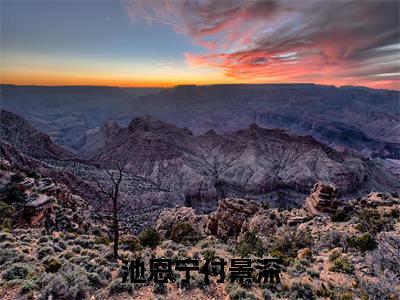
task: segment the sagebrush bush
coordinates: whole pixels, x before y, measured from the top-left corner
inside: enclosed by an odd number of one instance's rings
[[[207,260],[211,261],[215,260],[216,256],[216,254],[215,250],[211,249],[204,249],[206,250],[202,251],[202,254],[205,260]]]
[[[344,222],[350,220],[351,217],[350,214],[348,214],[346,210],[342,209],[338,209],[330,216],[331,220],[331,221],[336,222]]]
[[[23,262],[26,260],[25,256],[21,254],[15,249],[11,248],[12,249],[0,249],[0,266],[5,267],[11,264],[19,262]]]
[[[42,259],[47,256],[53,255],[54,254],[54,250],[53,247],[52,247],[47,244],[42,244],[43,246],[38,249],[37,252],[37,258],[41,260]]]
[[[167,288],[165,284],[163,283],[155,283],[153,287],[153,290],[152,290],[154,294],[160,294],[164,295],[167,294]]]
[[[60,268],[62,264],[61,264],[60,260],[55,257],[45,257],[47,258],[43,259],[42,264],[44,265],[45,269],[46,272],[53,273],[57,272]]]
[[[312,289],[311,285],[304,283],[298,282],[294,282],[290,288],[289,299],[314,299],[316,298]]]
[[[139,240],[142,246],[147,247],[154,248],[160,243],[161,239],[160,234],[153,228],[148,228],[141,232],[139,236]]]
[[[364,252],[375,249],[377,245],[376,241],[373,235],[369,233],[366,233],[362,235],[357,237],[353,236],[348,238],[348,245],[361,251]]]
[[[25,279],[21,285],[20,293],[25,294],[33,290],[37,289],[38,285],[38,284],[37,280]]]
[[[80,254],[82,250],[83,249],[79,246],[73,246],[71,250],[76,254]]]
[[[297,255],[298,250],[305,248],[309,248],[311,249],[314,243],[314,239],[312,237],[310,232],[306,231],[302,231],[292,230],[288,228],[282,228],[274,237],[271,242],[269,249],[269,255],[276,257],[281,258],[284,264],[288,265]]]
[[[82,235],[75,239],[74,243],[77,245],[81,246],[83,248],[89,248],[89,249],[93,248],[94,244],[95,244],[95,240],[92,236],[86,235]]]
[[[120,248],[124,250],[128,250],[133,252],[137,251],[141,249],[141,246],[139,240],[133,237],[126,237],[121,239],[119,244]]]
[[[105,283],[99,274],[95,273],[88,273],[88,278],[90,286],[94,287],[95,288],[100,288],[106,285],[105,284]]]
[[[107,237],[103,236],[96,236],[94,242],[96,243],[94,244],[99,244],[109,246],[111,244],[111,240]]]
[[[167,240],[163,242],[161,246],[164,249],[169,249],[175,251],[182,247],[183,247],[183,245],[176,243],[170,240]]]
[[[109,291],[110,295],[113,295],[122,293],[126,292],[131,294],[134,291],[133,284],[126,282],[127,283],[123,283],[121,278],[118,278],[112,282],[109,288]]]
[[[237,286],[232,286],[234,287],[230,288],[229,297],[230,300],[244,300],[242,299],[251,300],[256,300],[258,299],[253,293],[249,292],[242,288]]]
[[[88,288],[88,281],[86,272],[78,266],[72,264],[68,264],[61,267],[58,273],[44,273],[40,280],[40,299],[47,300],[50,296],[53,299],[84,299],[86,295]]]
[[[262,241],[257,237],[255,233],[251,232],[245,232],[242,238],[237,247],[237,251],[238,251],[241,257],[246,257],[250,255],[251,254],[253,254],[260,257],[263,256],[265,250]]]
[[[369,234],[375,235],[384,230],[390,229],[391,218],[383,217],[375,210],[371,209],[362,209],[358,214],[359,223],[357,224],[356,228],[362,232],[371,233]]]
[[[23,279],[27,278],[29,274],[33,272],[32,266],[24,263],[16,263],[7,268],[4,274],[3,275],[3,279],[7,281],[18,279]]]
[[[193,244],[197,243],[200,239],[201,237],[197,232],[192,226],[191,224],[184,222],[180,223],[174,224],[170,231],[167,235],[167,239],[168,238],[175,242],[185,244]]]
[[[0,232],[0,243],[3,242],[10,241],[8,242],[13,242],[15,240],[13,236],[9,233],[5,232]]]
[[[12,226],[12,221],[13,215],[15,212],[15,208],[12,206],[4,202],[0,201],[0,230],[9,231],[11,230]]]
[[[330,271],[344,273],[349,274],[353,274],[355,269],[354,267],[347,257],[341,256],[340,256],[333,261],[333,265],[331,266]]]
[[[38,244],[42,244],[47,243],[51,240],[51,236],[45,235],[46,236],[41,236],[38,240]]]
[[[334,261],[341,256],[341,252],[338,250],[333,250],[335,251],[331,251],[331,253],[329,255],[329,261],[332,262]]]

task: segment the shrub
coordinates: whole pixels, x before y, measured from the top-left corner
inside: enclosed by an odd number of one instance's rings
[[[12,242],[6,241],[7,242],[0,243],[0,248],[3,249],[11,248],[15,248],[15,246]]]
[[[23,170],[27,177],[34,178],[34,179],[38,179],[40,178],[40,174],[38,174],[35,170],[29,169],[25,169]]]
[[[381,216],[377,211],[370,209],[364,209],[359,212],[358,216],[359,222],[356,227],[359,230],[363,232],[368,232],[374,235],[390,227],[390,219],[388,218],[381,217]]]
[[[6,201],[8,204],[15,203],[21,203],[25,202],[25,195],[20,189],[15,186],[10,186],[5,193],[6,197]]]
[[[102,279],[100,275],[96,273],[88,273],[88,278],[90,286],[91,286],[95,288],[100,288],[104,286],[105,284]]]
[[[364,252],[366,251],[375,249],[375,248],[377,244],[375,239],[370,233],[366,233],[362,235],[357,237],[352,236],[348,238],[348,245],[351,247],[356,248],[361,251]]]
[[[353,300],[353,296],[352,292],[342,292],[338,294],[337,297],[340,300]]]
[[[334,261],[341,256],[341,252],[337,250],[332,251],[329,255],[329,261],[332,262]]]
[[[7,204],[7,203],[0,201],[0,230],[3,230],[10,231],[12,227],[12,219],[13,215],[15,212],[15,208],[12,206]]]
[[[110,245],[111,241],[110,239],[104,236],[96,236],[94,242],[96,244],[100,244],[108,246]]]
[[[141,246],[140,247],[140,243],[136,238],[132,237],[126,237],[120,240],[120,245],[121,249],[126,250],[128,250],[134,252],[140,250]]]
[[[67,260],[71,259],[75,255],[72,251],[68,250],[66,251],[64,251],[61,255],[61,257]]]
[[[38,244],[42,244],[47,243],[49,242],[51,237],[47,235],[43,236],[41,236],[38,240]]]
[[[297,256],[298,250],[305,248],[312,248],[314,241],[312,237],[310,232],[296,231],[291,230],[288,228],[284,228],[279,231],[272,241],[269,255],[276,257],[281,258],[284,264],[287,266],[292,259]]]
[[[25,294],[33,290],[37,289],[38,285],[37,281],[36,280],[32,280],[28,279],[26,280],[24,280],[21,286],[21,288],[20,292],[23,294]]]
[[[45,273],[40,280],[41,291],[40,299],[46,299],[50,298],[57,299],[81,299],[85,298],[88,282],[86,273],[79,267],[75,265],[70,264],[60,267],[59,272],[55,273]]]
[[[168,238],[175,242],[180,243],[189,244],[193,244],[197,243],[200,239],[201,238],[197,231],[193,229],[192,225],[188,223],[184,222],[182,223],[178,223],[174,225],[173,226],[169,234],[167,234],[167,238]]]
[[[43,263],[46,272],[53,273],[57,272],[60,268],[62,264],[61,263],[56,257],[46,257],[48,258],[44,259]]]
[[[0,266],[5,267],[11,264],[19,262],[23,262],[25,259],[26,258],[14,249],[0,249]]]
[[[54,253],[54,248],[46,244],[44,246],[38,249],[37,254],[38,259],[40,259],[40,260],[47,256],[55,254]]]
[[[10,241],[14,241],[14,238],[10,233],[0,232],[0,242]]]
[[[7,281],[18,279],[25,279],[31,272],[32,274],[32,270],[31,266],[23,263],[18,263],[11,266],[7,269],[3,275],[3,279]]]
[[[93,236],[85,235],[81,235],[74,241],[75,243],[76,244],[84,248],[93,248],[95,240],[91,237]]]
[[[331,220],[331,221],[336,222],[344,222],[350,220],[351,217],[350,216],[346,211],[342,209],[338,209],[330,216]]]
[[[163,242],[161,246],[164,249],[170,249],[174,251],[179,249],[180,248],[184,246],[184,245],[179,244],[174,242],[170,240],[167,240]]]
[[[389,217],[396,219],[399,219],[400,217],[400,209],[398,208],[394,208],[394,210],[393,208],[389,214]]]
[[[76,254],[80,254],[82,250],[83,249],[79,246],[73,246],[71,250]]]
[[[155,283],[153,287],[153,293],[156,294],[167,294],[167,289],[165,284],[163,283]]]
[[[139,238],[141,245],[145,247],[155,248],[160,242],[161,238],[159,233],[153,228],[149,228],[147,229],[146,229],[140,233]]]
[[[253,294],[250,292],[249,292],[242,288],[236,286],[232,288],[231,289],[229,293],[229,299],[232,300],[257,300],[257,297]]]
[[[10,179],[11,182],[14,183],[19,183],[23,181],[24,179],[24,178],[21,174],[17,173],[15,174],[13,174]]]
[[[333,261],[333,265],[332,266],[330,269],[330,271],[343,273],[349,274],[353,274],[355,269],[354,267],[348,259],[349,258],[340,256]]]
[[[289,299],[315,299],[315,296],[311,287],[309,284],[298,282],[294,282],[296,283],[293,283],[290,289],[290,294]]]
[[[112,282],[110,286],[109,291],[110,295],[121,294],[119,293],[127,292],[131,294],[134,291],[133,286],[131,283],[123,283],[121,278],[118,278]]]
[[[164,257],[170,258],[174,255],[174,251],[173,251],[170,249],[166,249],[164,252]]]
[[[202,254],[204,258],[205,259],[207,260],[212,261],[216,258],[216,254],[215,250],[211,249],[207,249],[203,251]]]
[[[291,270],[294,275],[297,276],[301,274],[306,272],[308,266],[310,266],[310,262],[308,260],[304,259],[296,259],[293,264],[292,269],[293,270]]]
[[[240,253],[241,257],[246,257],[251,254],[254,254],[258,256],[262,256],[264,252],[264,247],[261,240],[254,233],[250,232],[245,232],[245,233],[242,238],[237,247],[238,252]]]

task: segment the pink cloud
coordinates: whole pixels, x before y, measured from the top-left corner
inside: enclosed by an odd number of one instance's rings
[[[131,18],[138,18],[165,23],[174,27],[177,32],[187,35],[197,44],[207,49],[208,54],[185,53],[186,60],[190,65],[215,67],[221,69],[226,76],[251,82],[278,82],[311,81],[320,83],[365,85],[379,87],[398,88],[400,70],[398,62],[400,58],[399,45],[399,1],[393,1],[292,1],[288,0],[272,1],[259,0],[215,1],[208,0],[198,1],[178,1],[126,0],[125,5]]]

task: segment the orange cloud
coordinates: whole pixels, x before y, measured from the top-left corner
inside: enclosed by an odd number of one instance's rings
[[[365,85],[373,87],[399,88],[400,69],[398,62],[400,58],[399,47],[399,1],[309,1],[305,2],[293,1],[238,0],[226,1],[156,1],[126,0],[130,4],[129,15],[161,22],[174,26],[175,30],[192,38],[193,42],[208,49],[208,54],[185,53],[186,62],[193,66],[207,66],[219,69],[229,78],[241,81],[254,82],[307,82],[326,83],[338,85]]]

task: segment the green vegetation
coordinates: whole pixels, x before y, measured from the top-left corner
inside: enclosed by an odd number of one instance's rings
[[[4,202],[0,201],[0,230],[6,231],[10,231],[12,227],[12,217],[15,212],[15,208],[12,206]]]
[[[294,282],[290,288],[289,295],[289,299],[314,299],[316,298],[313,291],[311,286],[309,284],[298,282]]]
[[[297,255],[298,250],[306,248],[312,248],[314,241],[312,237],[310,232],[306,231],[299,231],[293,230],[286,228],[274,236],[271,242],[269,250],[269,255],[276,257],[281,258],[284,264],[288,265]]]
[[[126,292],[130,294],[133,293],[134,289],[132,284],[130,283],[123,283],[121,278],[118,278],[112,282],[110,286],[109,291],[110,295],[113,295],[122,293]]]
[[[21,263],[17,263],[12,265],[4,272],[3,279],[7,281],[18,279],[24,279],[28,277],[28,275],[32,273],[33,271],[31,266],[27,264]]]
[[[245,232],[242,238],[237,247],[237,251],[238,251],[241,257],[247,257],[251,254],[253,254],[261,257],[264,253],[265,250],[262,241],[257,237],[255,233],[251,232]]]
[[[167,234],[167,238],[168,238],[175,242],[185,244],[192,244],[192,245],[196,243],[200,240],[201,236],[197,233],[189,223],[179,223],[174,225],[171,230],[169,234]]]
[[[349,258],[342,256],[340,256],[333,260],[333,264],[331,268],[330,267],[330,271],[344,273],[349,274],[353,274],[355,269],[354,267],[348,259]]]
[[[153,228],[148,228],[141,232],[138,238],[142,246],[145,247],[155,248],[160,242],[161,241],[161,237],[159,233]]]
[[[373,235],[369,233],[366,233],[362,235],[357,237],[353,236],[348,238],[347,242],[350,247],[356,248],[361,251],[364,252],[375,249],[375,248],[377,244],[375,239]]]
[[[47,257],[47,258],[43,260],[43,264],[45,268],[45,271],[49,273],[53,273],[57,272],[60,268],[61,266],[61,262],[55,257]]]
[[[346,211],[342,209],[338,209],[330,216],[331,220],[331,221],[336,222],[344,222],[350,220],[350,216]]]
[[[375,210],[369,209],[363,209],[365,210],[361,210],[358,214],[358,217],[359,221],[356,227],[359,231],[364,232],[368,232],[373,235],[375,235],[384,230],[390,229],[391,225],[391,218],[383,217]]]

